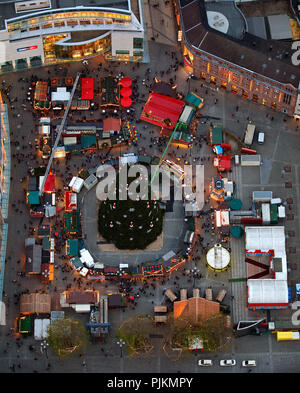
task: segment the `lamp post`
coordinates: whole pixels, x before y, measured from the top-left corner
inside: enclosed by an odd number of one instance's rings
[[[197,277],[198,279],[198,275],[200,271],[196,266],[191,269],[191,274],[193,278],[193,289],[195,286],[195,282]]]
[[[118,346],[119,344],[120,350],[120,356],[122,359],[123,355],[123,346],[127,345],[126,344],[124,340],[123,339],[119,339],[121,340],[117,341]]]
[[[46,340],[42,341],[40,345],[41,345],[41,351],[43,354],[44,350],[46,354],[46,357],[48,360],[47,347],[50,345],[45,341]]]

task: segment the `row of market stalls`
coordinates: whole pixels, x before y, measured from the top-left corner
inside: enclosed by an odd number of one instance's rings
[[[69,185],[69,190],[65,192],[65,201],[64,228],[65,234],[68,238],[66,242],[66,254],[73,269],[79,274],[91,280],[104,280],[108,277],[119,276],[130,278],[145,278],[155,276],[165,275],[179,268],[189,256],[195,239],[194,234],[195,227],[194,220],[195,214],[190,216],[187,212],[186,222],[187,221],[189,230],[185,237],[185,249],[177,253],[171,251],[158,260],[143,264],[141,267],[128,266],[127,264],[121,264],[118,266],[107,266],[101,261],[97,261],[86,248],[84,241],[80,235],[80,217],[77,211],[77,196],[84,186],[89,189],[95,186],[98,182],[98,178],[102,177],[102,171],[95,168],[92,174],[86,173],[85,181],[82,177],[74,176]],[[137,163],[158,165],[159,157],[152,157],[144,155],[136,155],[128,153],[113,162],[113,160],[108,160],[104,163],[117,167],[121,164],[127,164],[129,165]],[[166,208],[166,204],[161,203],[162,208]]]
[[[44,180],[45,168],[40,167],[34,169],[27,179],[27,183],[26,202],[29,208],[30,216],[35,217],[52,217],[56,215],[56,206],[57,202],[56,193],[56,177],[54,173],[50,171],[45,182],[44,189],[44,193],[40,197],[40,191]]]
[[[99,338],[101,334],[108,334],[110,325],[108,319],[108,313],[110,309],[123,308],[127,306],[127,301],[125,295],[118,293],[112,293],[101,297],[99,291],[92,290],[78,291],[68,291],[60,292],[59,300],[61,309],[71,308],[78,313],[90,313],[89,321],[87,327],[90,331],[92,336]],[[24,336],[33,334],[35,340],[41,341],[47,338],[48,334],[47,330],[50,325],[54,322],[65,317],[65,311],[57,311],[52,310],[52,300],[50,294],[38,293],[21,294],[20,301],[20,312],[18,317],[15,322],[15,332]]]
[[[82,77],[75,91],[71,104],[71,110],[87,110],[91,108],[98,107],[99,105],[103,108],[120,108],[118,107],[129,108],[132,104],[132,98],[131,100],[132,90],[130,87],[132,83],[131,79],[127,77],[119,79],[111,75],[100,79],[99,84],[95,84],[95,78],[89,77]],[[65,108],[70,98],[74,81],[73,77],[54,77],[46,81],[37,81],[35,84],[33,103],[35,109],[46,112],[52,108],[54,110],[61,110]]]

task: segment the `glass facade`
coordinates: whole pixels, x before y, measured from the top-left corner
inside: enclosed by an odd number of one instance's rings
[[[0,301],[2,301],[5,267],[6,251],[7,241],[8,225],[5,221],[7,220],[8,216],[9,199],[10,183],[10,168],[11,164],[10,159],[10,136],[8,116],[7,105],[3,103],[1,93],[0,95],[0,130],[1,146],[0,169],[0,248]]]
[[[49,63],[53,63],[59,60],[74,60],[84,58],[109,51],[111,47],[111,39],[110,35],[100,39],[82,44],[56,44],[62,39],[68,37],[67,33],[61,35],[49,36],[45,36],[43,39],[44,52],[45,58],[45,62]]]
[[[119,13],[90,11],[86,10],[85,11],[63,12],[57,13],[57,11],[49,12],[32,18],[24,17],[24,20],[12,21],[8,24],[8,32],[13,33],[17,31],[37,30],[41,28],[47,28],[64,26],[70,23],[74,25],[81,24],[105,24],[122,23],[127,24],[131,22],[131,15]]]

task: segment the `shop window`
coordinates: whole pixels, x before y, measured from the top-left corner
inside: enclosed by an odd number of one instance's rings
[[[244,90],[242,90],[242,97],[244,98],[248,98],[248,91]]]
[[[237,86],[233,85],[232,86],[231,90],[233,94],[237,94],[238,93],[238,89]]]
[[[227,87],[227,82],[223,81],[222,81],[220,87],[226,89]]]
[[[28,64],[27,63],[26,58],[24,58],[16,60],[16,69],[19,70],[26,69],[28,68]]]
[[[262,104],[265,105],[266,105],[267,101],[264,97],[262,100]]]
[[[206,80],[206,74],[203,72],[200,73],[200,78],[204,80]]]
[[[119,55],[126,54],[124,55],[128,54],[129,56],[129,50],[116,50],[116,55],[121,54]]]
[[[65,26],[65,22],[55,22],[54,25],[56,27],[58,27]]]
[[[210,78],[210,83],[216,84],[216,77],[212,76]]]
[[[37,25],[33,26],[28,29],[31,31],[39,30],[41,28]]]
[[[257,102],[258,102],[258,95],[254,94],[253,93],[252,101]]]
[[[41,56],[33,56],[35,57],[31,57],[30,60],[30,65],[33,66],[38,66],[42,64],[42,61]]]
[[[13,71],[13,65],[12,61],[8,61],[2,64],[1,65],[1,72],[9,72]]]
[[[138,49],[142,49],[143,47],[143,38],[133,38],[133,48]]]

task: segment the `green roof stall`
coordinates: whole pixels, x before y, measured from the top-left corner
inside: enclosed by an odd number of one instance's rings
[[[210,128],[210,144],[213,145],[218,145],[222,143],[223,143],[223,131],[222,126],[216,126]]]
[[[83,135],[85,136],[81,136],[81,145],[82,149],[95,148],[96,148],[97,143],[96,136],[94,135]]]
[[[184,102],[185,102],[190,105],[197,109],[199,109],[203,106],[204,102],[203,98],[200,97],[196,94],[192,92],[191,93],[187,93],[189,94],[184,98]]]
[[[79,243],[78,239],[68,239],[66,244],[67,254],[69,256],[78,256],[79,250]]]
[[[38,205],[40,204],[39,191],[28,191],[27,194],[27,204],[30,205]]]

